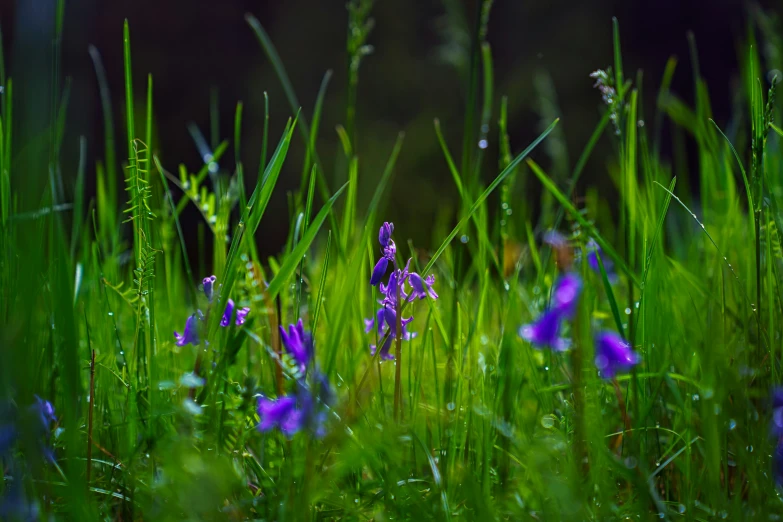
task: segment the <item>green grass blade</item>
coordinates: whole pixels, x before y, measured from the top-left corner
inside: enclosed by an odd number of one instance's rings
[[[298,264],[315,238],[323,223],[331,210],[334,203],[348,185],[348,182],[342,186],[322,208],[313,220],[312,223],[290,254],[288,255],[275,276],[270,283],[266,291],[267,295],[270,300],[275,298],[294,272]]]

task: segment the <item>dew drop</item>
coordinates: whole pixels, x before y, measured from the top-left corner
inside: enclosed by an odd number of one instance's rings
[[[678,511],[680,514],[684,514],[686,510],[686,508],[684,504],[679,504],[678,507]]]
[[[625,307],[625,313],[626,315],[630,315],[631,313],[631,309],[627,307],[626,309]]]
[[[478,144],[479,148],[484,149],[485,149],[488,147],[488,143],[486,139],[481,139]]]
[[[447,409],[450,411],[454,411],[454,410],[456,406],[454,402],[449,402],[447,405]]]
[[[460,237],[460,241],[464,244],[465,244],[469,241],[469,237],[467,235],[463,235]]]

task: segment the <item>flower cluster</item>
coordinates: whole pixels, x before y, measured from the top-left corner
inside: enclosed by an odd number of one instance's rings
[[[566,351],[571,343],[563,335],[563,325],[565,320],[572,320],[576,312],[577,303],[582,287],[581,277],[571,271],[561,276],[554,284],[552,294],[552,303],[549,309],[544,312],[533,322],[522,326],[519,330],[519,335],[536,347],[548,347],[556,351]],[[604,330],[598,332],[594,339],[595,345],[595,365],[604,379],[613,379],[617,373],[628,371],[640,362],[641,358],[619,334],[611,331]]]
[[[39,520],[39,509],[36,501],[28,501],[23,487],[25,470],[22,460],[14,458],[12,450],[19,439],[18,420],[19,413],[11,402],[0,404],[0,459],[4,460],[6,467],[7,483],[4,494],[0,498],[0,520]],[[50,437],[53,424],[57,421],[54,408],[50,402],[35,396],[35,402],[24,411],[27,416],[29,433],[45,461],[54,462],[54,453],[50,446]]]
[[[299,369],[299,377],[296,381],[296,390],[292,393],[273,399],[263,396],[258,398],[258,412],[260,420],[258,430],[265,433],[277,427],[287,437],[291,438],[295,433],[307,428],[318,438],[322,438],[326,433],[327,407],[331,404],[333,394],[326,376],[313,366],[314,354],[314,344],[312,334],[305,331],[301,318],[296,325],[290,325],[287,332],[281,325],[280,332],[283,345]],[[311,367],[310,378],[308,383],[308,371]]]
[[[519,329],[519,335],[536,347],[549,347],[556,351],[565,351],[569,346],[569,341],[562,336],[562,328],[564,320],[572,320],[576,311],[576,307],[583,283],[576,273],[566,273],[557,280],[553,288],[551,307],[532,323],[524,325]]]
[[[410,271],[410,258],[403,269],[399,269],[396,260],[396,245],[391,238],[394,228],[392,223],[384,222],[379,231],[379,242],[381,246],[382,257],[378,261],[373,269],[370,280],[371,286],[378,286],[383,297],[379,301],[380,307],[376,314],[375,318],[365,319],[365,332],[369,333],[375,326],[379,338],[384,340],[380,350],[380,356],[384,359],[394,359],[394,355],[390,351],[393,339],[399,337],[405,340],[409,340],[416,336],[415,332],[408,332],[407,325],[413,320],[413,316],[406,318],[400,317],[399,326],[401,332],[397,332],[398,326],[397,316],[401,313],[401,304],[418,299],[423,299],[428,296],[433,299],[437,299],[438,295],[433,288],[436,276],[430,275],[423,278],[417,273]],[[390,264],[394,267],[386,285],[382,281]],[[371,354],[375,355],[377,347],[371,344]],[[410,292],[406,292],[406,283],[410,288]]]
[[[181,347],[189,344],[198,345],[200,341],[198,333],[200,321],[204,321],[204,314],[198,309],[196,313],[192,314],[186,321],[184,329],[182,334],[175,331],[174,334],[176,345]],[[231,325],[232,317],[237,326],[244,324],[246,318],[251,309],[247,307],[237,309],[235,315],[235,302],[229,298],[220,323],[221,327],[227,327]],[[211,305],[214,294],[214,286],[217,280],[216,275],[212,275],[203,279],[203,292]]]

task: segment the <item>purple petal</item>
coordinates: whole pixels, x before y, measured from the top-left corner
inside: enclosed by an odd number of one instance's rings
[[[630,345],[617,333],[610,331],[605,331],[598,334],[595,341],[596,352],[595,363],[603,378],[610,379],[620,372],[627,371],[641,361],[641,357],[631,349]]]
[[[289,325],[288,333],[281,325],[279,328],[284,347],[300,366],[300,370],[304,371],[313,354],[313,349],[312,336],[304,330],[303,322],[300,318],[296,325]]]
[[[258,413],[260,418],[260,422],[257,429],[262,432],[268,431],[284,422],[291,412],[295,407],[296,401],[294,397],[284,396],[275,400],[271,400],[265,397],[259,397],[258,402]]]
[[[416,297],[420,299],[424,299],[427,294],[424,287],[424,282],[419,274],[415,272],[410,273],[408,278],[408,282],[413,290],[411,297]]]
[[[203,289],[204,293],[209,301],[211,302],[212,300],[214,288],[214,283],[216,282],[216,278],[215,274],[210,276],[203,279]]]
[[[373,318],[369,318],[371,319],[364,319],[365,327],[365,333],[369,333],[373,328],[375,323],[375,319]]]
[[[435,274],[430,274],[425,278],[425,282],[429,296],[433,299],[437,299],[439,297],[432,287],[435,282]]]
[[[219,326],[226,327],[231,324],[231,318],[233,314],[234,308],[234,303],[232,299],[228,299],[228,301],[223,315]]]
[[[385,248],[388,244],[394,229],[393,223],[386,222],[380,227],[379,234],[379,243]]]
[[[371,277],[370,284],[373,286],[377,286],[381,281],[387,269],[388,263],[388,259],[385,257],[381,257],[376,264],[373,270]]]
[[[181,347],[189,344],[198,345],[199,341],[197,331],[197,322],[196,315],[192,314],[186,321],[186,322],[182,335],[175,331],[174,334],[176,341],[176,345]]]
[[[550,230],[544,234],[543,239],[544,242],[555,248],[562,248],[567,246],[568,244],[566,237],[559,232],[555,230]]]
[[[566,273],[558,279],[554,287],[552,300],[553,302],[553,308],[567,318],[571,319],[576,311],[576,306],[582,286],[581,278],[576,273]]]
[[[250,307],[243,307],[237,311],[235,324],[238,326],[244,324],[246,320],[246,318],[250,311]]]
[[[562,345],[559,336],[562,318],[560,313],[557,309],[552,309],[542,314],[535,322],[522,326],[519,331],[519,335],[524,339],[537,347],[551,346],[556,348]]]

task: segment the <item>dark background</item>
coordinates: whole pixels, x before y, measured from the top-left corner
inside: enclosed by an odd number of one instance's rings
[[[95,160],[103,158],[103,125],[96,81],[87,46],[95,45],[103,57],[113,98],[118,158],[125,158],[122,26],[124,17],[130,21],[137,109],[143,107],[147,72],[154,76],[155,132],[153,148],[166,168],[174,172],[181,161],[194,173],[202,164],[186,126],[194,121],[209,139],[209,95],[215,88],[219,98],[221,139],[232,139],[235,102],[244,101],[243,152],[249,187],[255,182],[261,139],[264,90],[271,97],[270,147],[274,146],[291,111],[272,68],[243,16],[252,12],[266,28],[277,48],[309,120],[324,71],[335,71],[327,96],[318,147],[333,188],[344,180],[344,170],[336,168],[339,145],[334,127],[345,120],[347,10],[343,1],[301,0],[254,2],[243,0],[70,0],[66,2],[62,73],[73,80],[61,166],[66,186],[71,186],[78,158],[78,136],[88,138],[88,180],[94,179]],[[733,91],[738,83],[738,54],[754,4],[734,0],[578,1],[564,0],[541,1],[495,0],[488,31],[495,65],[496,109],[501,95],[509,95],[511,148],[518,153],[546,124],[537,87],[549,76],[561,117],[560,129],[567,148],[558,152],[559,160],[572,167],[600,117],[601,99],[588,74],[612,63],[612,15],[619,19],[626,77],[635,78],[636,70],[643,69],[644,114],[651,115],[664,66],[672,54],[680,59],[672,90],[690,103],[693,87],[687,32],[695,33],[702,73],[709,87],[716,121],[723,126],[731,116]],[[443,1],[377,0],[373,10],[375,27],[368,40],[375,52],[363,60],[359,80],[357,131],[361,174],[359,195],[369,198],[399,131],[407,132],[385,218],[409,225],[406,235],[423,245],[431,240],[429,227],[412,226],[417,223],[431,223],[439,207],[456,206],[458,199],[433,131],[432,120],[439,117],[453,154],[459,156],[465,88],[459,65],[451,61],[449,23]],[[1,0],[0,9],[6,64],[15,80],[15,150],[30,154],[49,121],[51,104],[51,32],[54,22],[54,0]],[[303,147],[298,135],[276,195],[260,229],[261,249],[267,253],[277,252],[285,238],[288,215],[285,191],[298,187]],[[612,141],[604,136],[586,169],[583,182],[602,184]],[[14,172],[15,185],[39,201],[48,178],[36,167]],[[495,112],[484,173],[487,180],[497,173]],[[450,2],[464,11],[469,29],[474,26],[475,2]],[[228,153],[220,167],[233,171],[233,154]],[[527,196],[533,201],[540,197],[535,186]],[[535,157],[552,164],[543,151],[538,150]],[[143,117],[137,115],[137,128],[143,128]],[[200,219],[193,210],[184,219]]]

